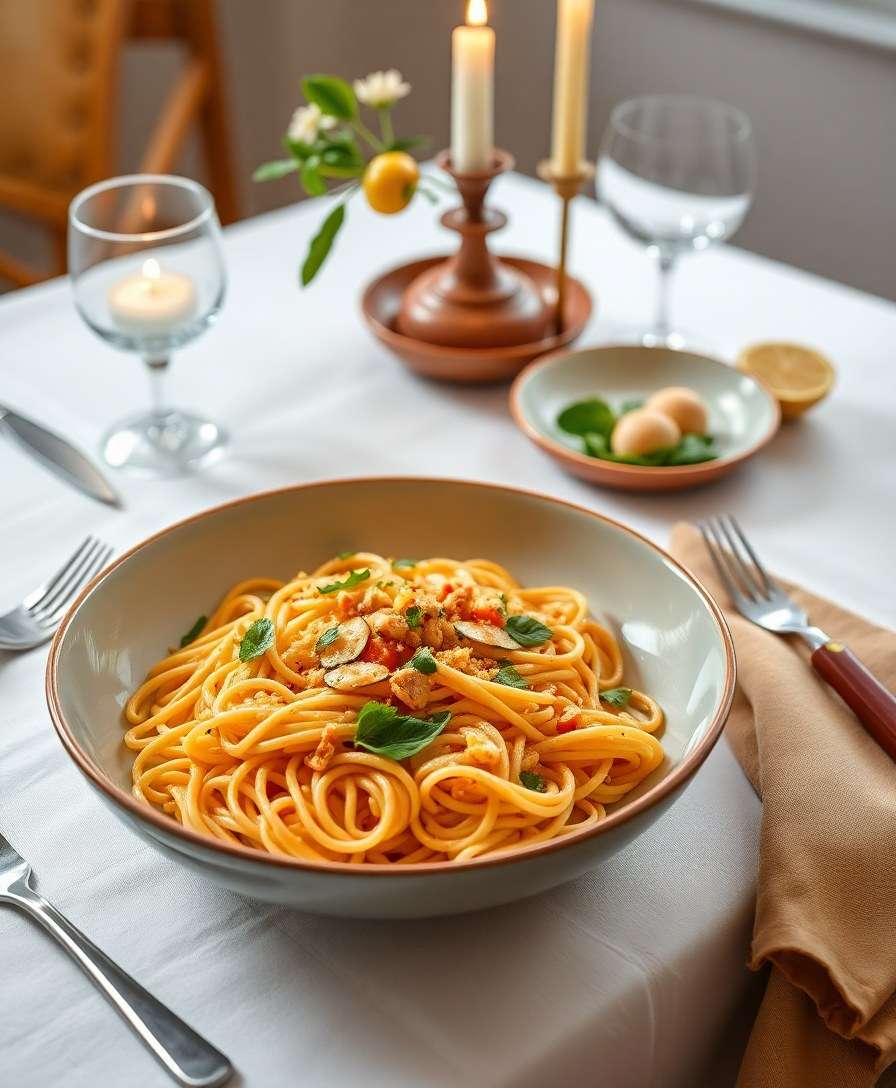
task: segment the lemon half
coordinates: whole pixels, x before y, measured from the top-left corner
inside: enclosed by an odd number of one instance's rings
[[[784,419],[797,417],[820,401],[829,393],[835,378],[835,371],[829,360],[816,350],[795,343],[779,342],[765,342],[749,346],[742,351],[736,363],[737,368],[758,378],[766,384],[779,403]]]

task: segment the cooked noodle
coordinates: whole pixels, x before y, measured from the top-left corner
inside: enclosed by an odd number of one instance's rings
[[[372,553],[358,553],[328,562],[310,575],[302,573],[287,583],[255,578],[235,585],[190,642],[157,664],[127,704],[127,745],[137,752],[133,767],[133,793],[196,832],[278,855],[380,865],[464,861],[552,839],[603,820],[607,805],[618,801],[660,765],[664,751],[653,734],[663,725],[663,712],[649,695],[623,688],[622,654],[612,635],[588,616],[585,596],[566,586],[523,588],[497,564],[484,560],[391,561]],[[375,714],[398,712],[412,732],[446,710],[451,717],[431,743],[404,760],[374,753],[355,742],[358,714],[373,701]],[[543,642],[516,648],[487,644],[518,630],[521,616],[549,635]],[[248,661],[247,631],[271,630],[273,644]],[[352,640],[365,646],[361,655],[328,673],[319,658],[353,654]],[[420,672],[408,659],[421,653],[434,672]],[[354,571],[356,584],[333,589]]]

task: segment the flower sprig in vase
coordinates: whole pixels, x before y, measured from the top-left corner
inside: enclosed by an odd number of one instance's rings
[[[339,198],[311,242],[301,269],[301,284],[307,287],[322,267],[345,220],[346,204],[361,189],[372,209],[382,214],[394,214],[406,208],[418,192],[435,201],[434,193],[422,183],[418,164],[408,152],[425,141],[425,137],[396,138],[391,111],[412,89],[397,70],[375,72],[353,83],[328,75],[309,75],[301,81],[307,104],[297,108],[282,142],[290,157],[264,164],[255,171],[254,180],[265,181],[296,173],[306,193],[313,196],[334,195]],[[372,131],[361,117],[361,105],[375,113],[379,132]]]

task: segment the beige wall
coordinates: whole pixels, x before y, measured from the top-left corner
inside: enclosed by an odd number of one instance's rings
[[[753,118],[759,147],[760,179],[755,208],[737,240],[743,246],[896,299],[893,250],[896,231],[896,127],[894,54],[678,0],[598,0],[589,149],[595,155],[610,106],[619,98],[650,91],[686,91],[723,97],[745,109]],[[434,150],[448,139],[449,28],[460,19],[463,4],[456,0],[219,0],[225,53],[229,73],[240,184],[245,212],[251,215],[297,199],[295,178],[257,186],[249,180],[253,166],[278,152],[280,136],[298,99],[300,74],[317,69],[355,76],[376,67],[398,66],[415,89],[396,117],[404,133],[432,133]],[[529,172],[549,146],[554,0],[490,0],[498,38],[497,137]],[[123,168],[131,167],[175,58],[168,51],[147,47],[127,62]],[[195,155],[190,155],[184,170],[199,170]]]

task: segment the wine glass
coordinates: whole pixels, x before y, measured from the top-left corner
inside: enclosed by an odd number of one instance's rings
[[[142,356],[150,378],[152,394],[151,411],[121,421],[102,438],[102,453],[108,464],[146,476],[177,476],[220,455],[227,441],[223,429],[213,421],[171,408],[166,399],[164,383],[173,351],[198,337],[215,319],[223,303],[226,281],[219,224],[211,194],[200,184],[182,177],[144,174],[115,178],[90,186],[73,199],[69,210],[68,259],[77,310],[90,328],[112,346]]]
[[[751,203],[755,181],[755,151],[750,120],[744,113],[723,102],[687,95],[654,95],[627,100],[615,106],[602,142],[597,169],[597,195],[626,232],[649,249],[659,268],[658,300],[653,327],[639,330],[636,339],[647,346],[685,347],[686,337],[669,326],[669,282],[679,256],[688,252],[699,252],[732,236],[743,223]]]

